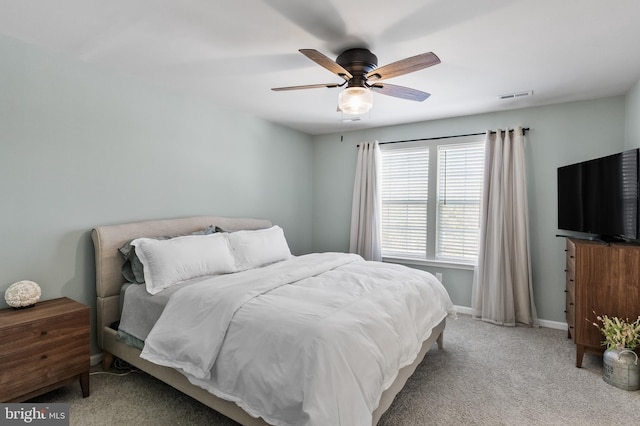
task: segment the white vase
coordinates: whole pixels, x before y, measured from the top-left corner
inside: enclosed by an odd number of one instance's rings
[[[614,386],[625,390],[634,391],[640,389],[640,366],[638,360],[638,355],[630,349],[608,349],[604,352],[603,359],[603,378],[605,382]]]

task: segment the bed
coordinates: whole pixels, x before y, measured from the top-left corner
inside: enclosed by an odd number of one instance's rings
[[[112,327],[119,322],[122,308],[121,293],[125,280],[122,274],[123,257],[118,250],[128,242],[136,238],[185,235],[207,228],[221,230],[230,235],[241,234],[236,232],[275,229],[270,221],[261,219],[200,216],[183,218],[146,221],[96,227],[91,231],[95,250],[97,302],[97,342],[103,353],[102,365],[105,370],[109,368],[115,356],[123,360],[243,425],[264,425],[281,422],[265,415],[271,422],[266,422],[260,415],[242,404],[217,396],[183,370],[149,361],[153,356],[142,354],[141,350],[124,343],[118,337],[118,331]],[[373,425],[377,423],[434,343],[441,349],[443,344],[443,334],[446,316],[454,310],[446,292],[442,289],[446,296],[441,296],[444,306],[434,310],[433,317],[435,322],[418,342],[416,353],[392,375],[392,381],[384,384],[382,394],[375,398],[377,404],[368,417]],[[245,274],[257,275],[252,269],[238,273],[224,274],[226,279]],[[347,257],[346,267],[362,267],[363,263]],[[311,258],[292,256],[292,262],[312,262]],[[282,274],[276,270],[269,272],[265,269],[266,276],[278,277]],[[162,315],[169,315],[170,309],[166,308]],[[149,348],[153,340],[155,334],[149,337]],[[186,289],[174,294],[188,293]],[[169,304],[173,310],[178,303]],[[307,424],[317,424],[312,420]],[[266,268],[280,267],[270,265]]]

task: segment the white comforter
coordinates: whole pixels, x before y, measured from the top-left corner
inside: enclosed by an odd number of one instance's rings
[[[437,279],[426,272],[397,265],[365,261],[357,255],[337,253],[318,253],[296,257],[261,268],[212,278],[182,289],[173,295],[147,339],[141,357],[158,364],[173,367],[183,372],[191,382],[222,398],[235,402],[250,414],[277,425],[371,425],[373,412],[378,404],[382,393],[394,380],[400,368],[413,362],[424,340],[453,307],[449,296]]]

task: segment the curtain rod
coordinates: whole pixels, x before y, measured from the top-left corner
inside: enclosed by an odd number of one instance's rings
[[[420,141],[435,140],[451,138],[470,136],[485,135],[487,132],[481,132],[477,133],[473,133],[457,135],[441,136],[439,137],[425,138],[406,140],[391,141],[383,142],[379,142],[379,145],[388,144],[398,143],[415,142]],[[528,128],[521,128],[524,136],[529,129],[530,128],[526,127]],[[513,128],[508,131],[513,132]],[[495,131],[491,131],[491,133],[495,133]],[[359,147],[359,143],[357,146]]]

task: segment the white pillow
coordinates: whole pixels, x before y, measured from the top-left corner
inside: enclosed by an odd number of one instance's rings
[[[183,236],[165,240],[159,240],[148,238],[135,239],[132,243],[143,267],[146,289],[151,294],[155,294],[168,287],[178,282],[202,276],[235,272],[233,256],[226,235],[219,233],[207,235]]]
[[[278,226],[274,226],[270,228],[258,230],[246,230],[229,233],[228,237],[235,261],[236,270],[240,271],[258,267],[271,263],[287,259],[292,256],[282,229]]]

